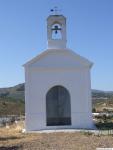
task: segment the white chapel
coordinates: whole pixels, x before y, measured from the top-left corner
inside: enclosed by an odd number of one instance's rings
[[[26,118],[25,121],[26,127],[26,131],[32,131],[50,129],[62,129],[66,128],[85,129],[91,129],[94,127],[92,119],[92,108],[91,91],[90,70],[92,66],[92,62],[81,56],[77,54],[73,51],[67,48],[66,42],[67,44],[66,25],[66,18],[62,15],[55,14],[51,15],[47,19],[47,49],[24,65],[25,71],[25,114]]]

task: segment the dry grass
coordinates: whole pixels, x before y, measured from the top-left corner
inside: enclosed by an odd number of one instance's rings
[[[30,134],[32,133],[26,134],[19,132],[21,131],[22,123],[19,123],[19,125],[13,125],[8,129],[4,128],[0,128],[0,150],[94,150],[98,147],[104,147],[102,148],[109,147],[113,147],[113,137],[111,136],[98,136],[91,134],[91,135],[83,133],[84,132],[68,133],[62,133],[64,132],[56,133],[38,133]]]

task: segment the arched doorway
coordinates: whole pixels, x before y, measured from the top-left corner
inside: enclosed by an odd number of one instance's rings
[[[70,99],[70,95],[67,89],[62,86],[55,86],[51,88],[48,92],[46,96],[46,122],[47,126],[66,125],[71,125],[71,108]]]

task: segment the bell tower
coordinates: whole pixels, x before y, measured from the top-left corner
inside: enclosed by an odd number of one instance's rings
[[[51,49],[57,49],[66,48],[66,41],[67,43],[66,34],[66,19],[63,15],[53,14],[55,15],[50,15],[47,19],[47,32],[48,48]]]

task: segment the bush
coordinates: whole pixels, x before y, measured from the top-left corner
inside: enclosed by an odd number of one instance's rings
[[[93,108],[92,111],[94,113],[96,113],[96,108]]]

